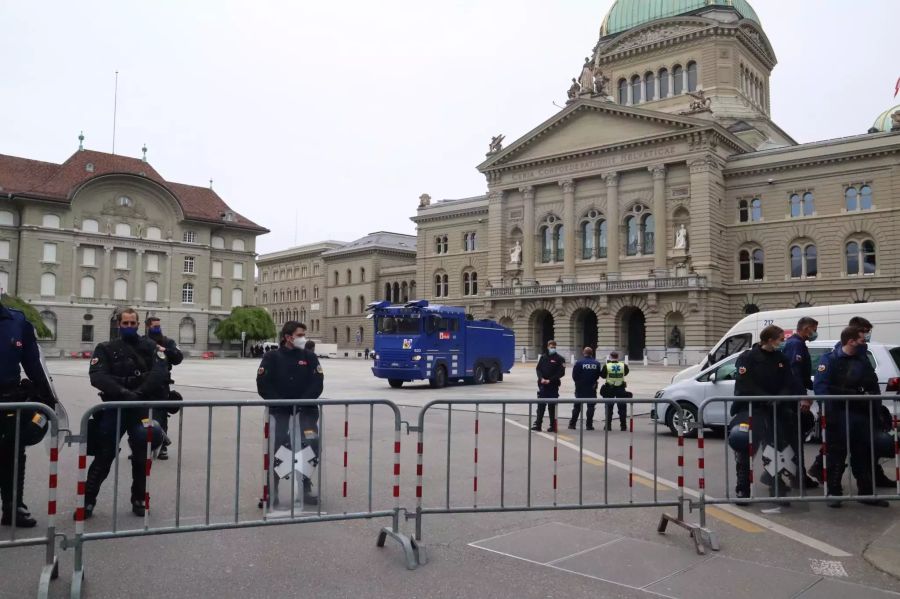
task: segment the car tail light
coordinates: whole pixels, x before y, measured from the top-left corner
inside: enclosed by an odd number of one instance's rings
[[[888,379],[886,390],[888,392],[900,392],[900,377],[895,377]]]

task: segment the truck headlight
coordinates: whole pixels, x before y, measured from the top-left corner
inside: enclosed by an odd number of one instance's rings
[[[422,357],[421,355],[415,355],[410,359],[415,362],[421,361]]]

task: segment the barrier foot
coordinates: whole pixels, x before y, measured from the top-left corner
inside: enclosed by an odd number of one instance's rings
[[[82,591],[85,574],[83,567],[82,569],[73,571],[71,586],[70,599],[81,599],[82,595]]]
[[[37,595],[38,599],[47,599],[49,596],[51,579],[52,580],[58,579],[59,568],[58,557],[54,556],[52,564],[47,564],[43,566],[40,578],[38,591]]]
[[[418,565],[422,566],[427,564],[428,560],[427,549],[425,545],[413,538],[411,538],[411,542],[416,555]]]
[[[396,532],[391,527],[383,527],[379,534],[377,542],[377,547],[384,547],[386,538],[390,537],[398,542],[402,547],[406,561],[406,566],[408,570],[416,570],[418,563],[417,551],[414,549],[412,539],[402,533]]]
[[[708,548],[713,551],[719,551],[720,548],[717,536],[710,530],[684,521],[675,516],[667,514],[662,514],[657,530],[659,534],[665,534],[669,522],[670,522],[688,531],[693,542],[696,550],[699,555],[706,555],[706,549]]]

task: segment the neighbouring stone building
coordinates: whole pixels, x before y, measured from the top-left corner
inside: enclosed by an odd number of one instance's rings
[[[566,355],[583,345],[624,350],[632,360],[695,362],[731,325],[747,313],[788,307],[897,299],[900,240],[900,105],[881,114],[867,134],[799,145],[770,118],[769,78],[777,59],[758,17],[746,0],[617,0],[604,20],[593,54],[579,65],[564,109],[505,147],[498,135],[479,169],[487,179],[487,193],[480,197],[434,202],[425,194],[413,219],[417,226],[416,279],[421,297],[467,308],[478,317],[491,317],[516,330],[518,350],[533,358],[549,338],[555,338]]]
[[[377,231],[353,242],[326,241],[304,245],[260,256],[257,261],[257,304],[269,310],[278,327],[291,319],[307,324],[309,336],[318,341],[337,344],[341,354],[354,355],[373,346],[372,329],[365,310],[369,303],[386,299],[395,302],[405,302],[416,296],[416,236]]]
[[[0,154],[0,289],[29,301],[38,310],[54,337],[41,341],[48,356],[87,351],[116,334],[115,321],[117,311],[126,306],[137,308],[142,321],[150,313],[160,317],[164,330],[189,354],[230,349],[212,334],[219,321],[229,315],[231,308],[252,300],[256,236],[268,231],[233,211],[212,189],[167,181],[146,161],[146,147],[142,159],[87,150],[81,146],[62,165]]]

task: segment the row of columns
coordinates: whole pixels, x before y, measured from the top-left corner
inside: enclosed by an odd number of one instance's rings
[[[653,74],[654,88],[654,97],[650,98],[646,97],[646,76],[640,78],[641,100],[637,104],[649,102],[662,99],[661,92],[660,79],[657,72]],[[629,105],[634,105],[634,89],[632,79],[625,79],[627,92],[626,93],[627,97],[626,102]],[[676,77],[673,71],[669,71],[669,75],[667,79],[667,97],[674,97],[675,81]],[[693,90],[689,90],[688,82],[688,69],[683,67],[680,77],[682,94]]]
[[[659,275],[664,275],[667,270],[667,221],[665,187],[666,167],[662,165],[649,166],[653,181],[652,213],[655,219],[656,231],[654,238],[654,270]],[[607,278],[617,279],[620,272],[621,231],[619,197],[619,173],[611,172],[601,175],[607,184],[607,196],[606,217],[609,224],[608,231]],[[563,282],[574,282],[576,277],[575,266],[577,219],[575,204],[576,181],[572,179],[565,179],[558,182],[563,192],[564,259],[563,266]],[[523,280],[525,285],[535,284],[535,259],[536,243],[535,216],[535,190],[533,186],[520,187],[524,202],[524,235],[522,252]]]

